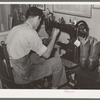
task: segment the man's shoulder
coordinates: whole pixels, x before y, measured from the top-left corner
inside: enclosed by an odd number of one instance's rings
[[[30,34],[33,33],[37,33],[35,30],[28,27],[26,26],[28,25],[23,24],[19,24],[21,25],[18,25],[12,28],[12,31],[15,31],[23,33],[23,32],[26,33]]]
[[[16,33],[15,34],[17,33],[17,36],[23,37],[29,39],[27,38],[32,39],[33,39],[34,36],[36,38],[38,35],[36,31],[35,30],[28,27],[26,26],[28,25],[22,24],[20,25],[18,25],[14,27],[13,26],[12,33]]]

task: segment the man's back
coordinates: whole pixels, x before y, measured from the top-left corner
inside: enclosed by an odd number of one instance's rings
[[[25,23],[14,27],[10,32],[8,35],[6,42],[7,46],[7,48],[10,59],[11,66],[12,66],[15,72],[14,73],[14,74],[19,75],[18,77],[20,76],[20,77],[24,76],[28,76],[30,72],[31,62],[29,58],[29,54],[31,50],[34,51],[34,57],[32,57],[32,63],[33,61],[35,65],[36,64],[42,61],[41,60],[41,59],[38,54],[41,54],[41,50],[42,50],[41,48],[45,46],[42,43],[42,41],[35,30],[31,28],[29,24],[27,23]],[[46,50],[46,46],[45,48],[44,50]],[[17,78],[17,82],[18,82],[18,78]],[[36,53],[37,51],[37,55]]]
[[[6,42],[8,51],[10,58],[11,59],[19,59],[25,56],[26,55],[30,52],[29,41],[31,41],[31,37],[33,40],[32,35],[34,35],[26,24],[22,24],[20,25],[19,25],[13,28],[8,35]]]
[[[23,83],[21,84],[29,82],[27,81],[29,80],[25,77],[22,77],[27,75],[25,74],[28,74],[30,67],[29,59],[29,55],[28,55],[30,51],[30,48],[29,41],[31,41],[32,35],[35,35],[30,31],[32,31],[28,25],[26,24],[22,24],[17,26],[16,26],[10,31],[6,40],[7,48],[10,60],[11,66],[12,66],[14,70],[13,69],[13,73],[15,80],[16,84],[17,82],[19,83]],[[25,81],[21,81],[22,78],[26,78]]]

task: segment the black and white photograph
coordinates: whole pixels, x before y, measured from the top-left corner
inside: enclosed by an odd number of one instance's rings
[[[97,3],[71,3],[50,3],[20,3],[16,3],[5,3],[0,3],[0,89],[18,89],[22,89],[40,90],[38,89],[45,90],[49,89],[52,90],[66,90],[65,93],[74,93],[74,90],[100,90],[100,3],[96,4]]]

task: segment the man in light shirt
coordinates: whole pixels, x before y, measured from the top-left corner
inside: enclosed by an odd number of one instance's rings
[[[57,57],[49,58],[52,52],[53,48],[55,44],[56,38],[59,33],[59,29],[54,29],[53,31],[52,38],[48,46],[46,48],[45,44],[44,46],[41,39],[36,31],[38,28],[42,20],[43,14],[42,10],[39,9],[35,7],[31,7],[27,10],[26,15],[26,20],[23,24],[13,27],[9,33],[6,41],[8,53],[9,54],[11,66],[13,67],[13,71],[14,79],[17,84],[24,84],[29,83],[36,80],[40,79],[46,76],[52,75],[52,88],[57,88],[61,85],[65,84],[67,82],[66,77],[65,69],[64,68],[61,62],[61,61],[60,57]],[[31,54],[30,56],[30,52],[32,52]]]

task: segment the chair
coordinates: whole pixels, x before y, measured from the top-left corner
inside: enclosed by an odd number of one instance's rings
[[[39,80],[37,80],[33,82],[27,84],[19,85],[21,84],[16,84],[13,77],[12,71],[12,67],[10,65],[9,56],[7,50],[6,45],[4,41],[2,41],[0,47],[0,78],[2,83],[2,87],[4,88],[8,88],[9,90],[9,88],[14,89],[41,89],[49,87],[47,86],[48,87],[44,86],[46,80],[47,83],[48,76],[43,78]],[[49,79],[50,81],[50,76]]]
[[[67,78],[67,85],[72,88],[76,88],[76,80],[74,79],[72,78],[75,78],[71,76],[76,73],[75,72],[75,71],[77,67],[77,64],[66,59],[62,58],[62,62],[65,67],[66,74]]]

